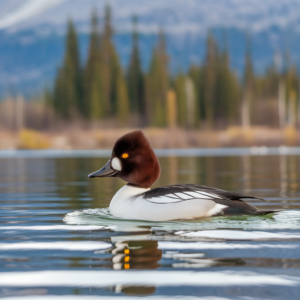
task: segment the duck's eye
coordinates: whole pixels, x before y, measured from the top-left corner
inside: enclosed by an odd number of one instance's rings
[[[128,153],[124,153],[123,155],[122,153],[122,158],[126,159],[127,158],[129,157]]]

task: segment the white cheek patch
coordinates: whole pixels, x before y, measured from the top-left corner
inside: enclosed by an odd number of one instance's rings
[[[122,170],[121,161],[118,159],[120,158],[114,157],[111,162],[111,167],[115,170],[120,171]]]

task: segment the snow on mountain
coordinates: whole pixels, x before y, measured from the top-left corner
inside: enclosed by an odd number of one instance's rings
[[[107,3],[112,7],[114,24],[118,30],[125,30],[129,29],[132,15],[138,15],[140,19],[140,30],[147,32],[157,31],[158,27],[163,26],[167,32],[181,33],[205,31],[209,28],[218,27],[246,29],[254,32],[266,30],[271,27],[278,27],[282,29],[286,29],[290,26],[296,26],[299,30],[300,12],[300,0],[286,0],[282,1],[274,0],[217,0],[139,0],[27,0],[2,0],[0,3],[0,29],[7,28],[18,30],[23,29],[35,28],[41,25],[47,25],[57,29],[65,25],[67,18],[72,17],[79,24],[83,27],[89,22],[91,10],[97,8],[101,15],[104,7]]]
[[[10,11],[6,12],[6,14],[2,15],[2,19],[0,21],[0,29],[3,29],[8,28],[21,23],[37,15],[41,14],[51,8],[63,2],[65,0],[43,0],[45,1],[37,0],[28,0],[28,1],[16,3],[19,5],[17,5]]]

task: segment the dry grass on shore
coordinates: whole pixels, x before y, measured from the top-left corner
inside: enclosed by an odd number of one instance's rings
[[[225,130],[216,131],[200,130],[167,129],[147,128],[142,130],[150,141],[151,145],[155,148],[194,148],[223,147],[269,146],[278,146],[282,145],[291,146],[295,146],[300,145],[300,134],[295,128],[288,127],[284,130],[273,129],[262,127],[254,127],[248,130],[244,130],[239,127],[231,127]],[[26,129],[16,132],[0,131],[0,149],[100,149],[110,149],[113,145],[116,139],[134,129],[125,128],[123,129],[96,129],[90,130],[70,129],[61,131],[41,132]]]

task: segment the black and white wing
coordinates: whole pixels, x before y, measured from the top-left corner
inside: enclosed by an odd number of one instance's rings
[[[231,192],[215,188],[205,186],[201,185],[189,184],[182,185],[173,185],[156,188],[139,195],[140,196],[147,201],[159,204],[166,204],[175,203],[192,200],[209,200],[213,201],[218,204],[226,206],[226,208],[222,211],[221,215],[227,215],[264,214],[269,213],[274,211],[260,211],[255,207],[246,202],[243,201],[243,199],[252,199],[266,201],[262,199],[251,196],[242,194],[241,193]]]

